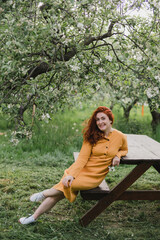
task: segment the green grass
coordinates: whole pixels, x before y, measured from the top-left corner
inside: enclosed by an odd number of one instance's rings
[[[23,138],[17,139],[21,142],[14,146],[10,141],[11,135],[11,130],[1,121],[2,125],[1,132],[6,132],[7,136],[0,136],[0,194],[1,198],[0,205],[0,239],[5,240],[11,239],[20,240],[79,240],[83,239],[92,240],[160,240],[160,201],[119,201],[115,202],[108,208],[86,228],[80,227],[79,220],[86,211],[96,203],[96,201],[84,201],[79,194],[74,204],[70,204],[66,199],[60,202],[49,212],[43,215],[35,224],[28,226],[23,226],[18,223],[19,218],[33,212],[39,204],[29,202],[29,196],[33,193],[51,187],[59,181],[64,171],[73,161],[72,151],[79,151],[82,141],[81,131],[82,129],[82,122],[89,117],[95,106],[91,106],[89,109],[87,108],[60,113],[56,114],[48,124],[36,121],[32,139],[30,141]],[[114,127],[127,133],[145,134],[159,139],[159,127],[155,137],[150,126],[151,118],[148,109],[145,109],[145,115],[142,119],[140,108],[136,107],[132,110],[130,122],[126,123],[122,117],[123,113],[117,106],[114,108],[115,120]],[[160,175],[156,172],[154,168],[150,168],[130,189],[159,189]],[[111,189],[135,166],[128,166],[120,165],[114,172],[111,172],[105,177]]]
[[[84,238],[92,240],[99,238],[100,239],[135,239],[159,240],[160,232],[159,226],[160,222],[160,201],[118,201],[114,203],[95,220],[86,228],[82,228],[79,224],[79,219],[96,201],[84,201],[79,195],[75,202],[71,205],[66,199],[60,202],[48,213],[43,215],[34,225],[26,226],[22,226],[17,222],[18,218],[34,211],[38,204],[29,202],[29,196],[33,193],[41,190],[50,187],[59,180],[66,165],[65,163],[58,163],[57,167],[45,166],[37,166],[36,162],[32,163],[25,161],[25,165],[17,164],[17,160],[11,164],[1,164],[1,177],[0,181],[1,199],[0,213],[1,223],[0,235],[1,239],[41,239],[84,239]],[[147,188],[156,189],[159,187],[159,183],[160,177],[155,174],[155,170],[151,168],[145,175],[134,187],[138,189],[142,186]],[[121,166],[114,172],[109,173],[107,180],[112,188],[130,169],[130,167],[125,168]]]

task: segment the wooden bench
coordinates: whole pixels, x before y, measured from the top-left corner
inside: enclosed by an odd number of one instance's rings
[[[93,220],[102,212],[113,202],[117,200],[160,200],[160,190],[126,190],[139,178],[152,166],[156,169],[159,174],[160,172],[160,143],[145,135],[126,134],[128,141],[128,152],[127,156],[123,157],[121,160],[121,164],[131,164],[136,166],[125,178],[112,189],[110,190],[105,180],[96,188],[90,190],[80,191],[82,198],[86,200],[99,200],[96,205],[91,208],[80,220],[80,224],[83,226],[86,226]],[[79,153],[75,151],[74,156],[75,161]],[[157,176],[160,178],[160,175]]]

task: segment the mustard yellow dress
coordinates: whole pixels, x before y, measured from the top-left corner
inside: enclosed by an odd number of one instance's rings
[[[126,155],[128,151],[127,140],[126,136],[121,132],[115,129],[114,129],[109,133],[108,137],[105,137],[97,142],[93,147],[89,142],[84,141],[81,150],[77,159],[69,168],[64,171],[64,175],[59,183],[52,187],[63,192],[65,197],[71,202],[75,200],[79,190],[86,190],[94,188],[98,186],[102,182],[109,170],[108,166],[109,167],[112,163],[113,157],[117,156],[120,158]],[[70,187],[65,187],[62,183],[62,179],[68,175],[70,175],[75,178],[72,183]]]

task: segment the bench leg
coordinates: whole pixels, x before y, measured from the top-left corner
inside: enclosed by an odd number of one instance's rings
[[[153,163],[142,163],[136,166],[119,184],[117,184],[113,190],[111,190],[109,194],[103,198],[92,208],[80,219],[80,224],[85,227],[86,226],[93,220],[102,212],[113,202],[127,189],[145,172],[150,168]]]
[[[155,162],[157,163],[153,164],[153,166],[160,174],[160,163],[159,162]]]

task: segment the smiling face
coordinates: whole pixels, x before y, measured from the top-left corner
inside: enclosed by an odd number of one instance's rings
[[[97,112],[96,118],[96,122],[97,126],[101,132],[102,131],[105,132],[110,131],[110,130],[112,126],[112,122],[105,113],[101,112],[99,112],[98,114]]]

